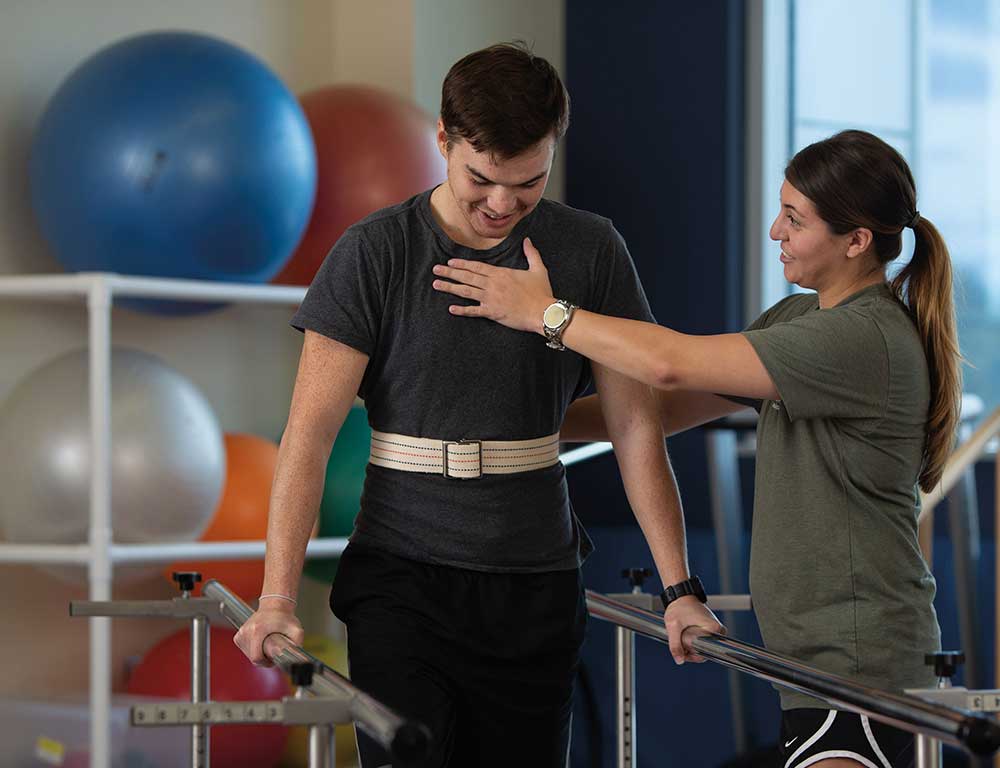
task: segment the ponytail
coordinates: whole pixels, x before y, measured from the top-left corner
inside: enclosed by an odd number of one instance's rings
[[[959,419],[962,387],[961,359],[953,298],[953,277],[948,249],[936,227],[925,218],[917,217],[914,228],[915,248],[911,260],[892,280],[891,287],[896,296],[907,306],[921,337],[928,365],[931,393],[927,420],[924,461],[919,478],[919,485],[926,493],[937,486],[941,479],[946,461],[952,449]]]

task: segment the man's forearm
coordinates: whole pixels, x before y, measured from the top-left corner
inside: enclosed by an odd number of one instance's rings
[[[315,523],[323,492],[328,451],[315,447],[295,445],[293,438],[286,433],[279,455],[272,488],[268,523],[263,594],[281,594],[294,598],[297,593],[304,563],[306,547]]]
[[[665,586],[682,581],[689,576],[682,508],[678,490],[658,426],[655,422],[649,425],[637,426],[613,441],[627,497],[652,553],[659,575]]]
[[[613,443],[627,497],[647,541],[661,579],[667,585],[684,580],[688,575],[686,545],[680,499],[667,456],[654,393],[651,388],[596,364],[594,371],[609,439]]]

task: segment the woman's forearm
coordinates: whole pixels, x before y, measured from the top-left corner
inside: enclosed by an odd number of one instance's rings
[[[744,406],[714,394],[684,390],[659,390],[656,394],[660,422],[665,438],[715,420],[744,409]],[[573,402],[568,409],[559,434],[563,443],[605,441],[609,439],[598,395],[591,395]]]
[[[728,395],[760,399],[776,399],[780,397],[770,376],[750,342],[740,333],[701,335],[684,334],[656,324],[601,315],[578,309],[562,335],[564,345],[597,363],[660,390],[685,390],[702,393]]]
[[[601,315],[578,309],[562,336],[562,342],[568,347],[597,363],[608,367],[642,383],[661,389],[669,387],[677,378],[681,352],[678,342],[682,334],[655,324]]]
[[[570,405],[568,409],[560,431],[560,438],[562,442],[594,442],[607,441],[609,438],[600,403],[599,396],[595,394],[577,400]]]

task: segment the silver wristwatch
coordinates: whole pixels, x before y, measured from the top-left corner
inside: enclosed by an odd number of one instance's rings
[[[547,307],[543,315],[543,329],[547,342],[548,347],[561,351],[567,349],[561,340],[564,332],[571,320],[574,312],[578,307],[564,300],[557,300]]]

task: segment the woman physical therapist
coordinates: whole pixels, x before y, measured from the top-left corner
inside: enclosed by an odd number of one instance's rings
[[[491,319],[515,329],[533,332],[658,389],[664,432],[671,434],[739,409],[730,398],[752,399],[760,410],[750,573],[755,610],[766,646],[816,667],[889,690],[932,685],[934,673],[924,666],[924,654],[939,649],[939,630],[933,605],[935,583],[918,549],[918,485],[927,491],[939,481],[959,416],[961,377],[948,250],[936,228],[917,211],[915,181],[902,156],[883,141],[863,131],[846,131],[802,149],[789,163],[780,192],[781,209],[771,228],[787,280],[816,293],[791,295],[766,311],[744,333],[694,337],[656,325],[597,315],[574,307],[574,297],[554,297],[541,255],[525,240],[526,270],[503,269],[461,259],[435,269],[434,288],[477,303],[450,307],[453,315]],[[827,768],[910,766],[913,742],[909,735],[795,692],[781,691],[783,766]],[[600,438],[603,430],[598,404],[592,398],[575,404],[562,431],[563,439]],[[900,254],[903,229],[913,228],[916,246],[908,263],[889,280],[886,266]]]

